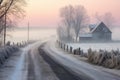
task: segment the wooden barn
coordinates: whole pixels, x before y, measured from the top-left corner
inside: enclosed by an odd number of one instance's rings
[[[111,41],[112,39],[112,33],[108,27],[102,22],[97,25],[91,25],[89,26],[90,32],[85,34],[80,34],[79,37],[79,41],[88,41],[86,42],[91,41]]]

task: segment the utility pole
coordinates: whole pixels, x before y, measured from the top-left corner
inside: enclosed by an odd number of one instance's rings
[[[6,43],[6,32],[7,20],[7,13],[6,13],[4,18],[5,18],[4,31],[4,47]],[[5,12],[6,10],[6,5],[5,7]]]
[[[27,42],[29,42],[29,21],[28,24],[28,38]]]

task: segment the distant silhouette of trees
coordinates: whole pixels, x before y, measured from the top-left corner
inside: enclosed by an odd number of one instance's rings
[[[60,27],[62,28],[58,28],[58,30],[61,37],[62,35],[63,34],[65,34],[63,36],[66,37],[66,40],[69,41],[73,40],[74,36],[73,35],[77,36],[75,38],[77,42],[77,39],[80,32],[81,30],[82,32],[82,29],[86,27],[86,23],[87,24],[89,20],[89,16],[87,14],[86,9],[82,6],[80,5],[76,6],[68,5],[70,6],[66,6],[60,9],[60,14],[61,20],[60,24],[61,23]],[[64,30],[63,32],[61,31]],[[64,32],[65,32],[67,33],[63,33]]]
[[[73,25],[73,22],[74,18],[73,20],[74,11],[74,7],[71,5],[67,6],[66,6],[60,9],[61,25],[61,27],[65,28],[63,29],[67,31],[65,31],[66,33],[66,38],[68,41],[71,40],[70,29],[71,29]]]

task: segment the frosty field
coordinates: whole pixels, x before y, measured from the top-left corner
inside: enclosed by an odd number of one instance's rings
[[[69,46],[73,47],[73,49],[79,48],[80,46],[81,50],[82,48],[84,52],[85,50],[85,52],[90,48],[93,50],[97,50],[98,51],[100,49],[109,51],[114,50],[120,49],[120,43],[68,43]]]
[[[116,50],[116,49],[120,49],[120,43],[68,43],[68,45],[73,47],[74,49],[79,48],[79,47],[85,51],[86,51],[90,48],[94,49],[95,50],[103,49],[104,50],[109,50],[109,51],[113,49]],[[40,28],[30,28],[30,40],[37,40],[50,39],[51,37],[55,37],[56,35],[56,29],[52,28],[54,29],[46,29],[42,28],[44,29]],[[13,42],[17,42],[26,41],[27,39],[27,28],[23,29],[19,29],[21,30],[17,29],[16,29],[12,32],[13,31],[6,33],[11,36],[7,36],[7,40]],[[113,29],[113,40],[120,40],[118,33],[119,33],[118,28],[114,28],[116,29]],[[54,38],[53,38],[54,40],[56,39]]]

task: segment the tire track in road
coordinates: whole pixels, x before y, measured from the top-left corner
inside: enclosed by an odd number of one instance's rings
[[[28,54],[27,60],[28,58],[28,80],[35,80],[35,75],[34,68],[34,64],[32,58],[30,54],[30,51],[28,51],[27,56]]]
[[[47,62],[43,60],[45,59],[41,58],[43,57],[39,55],[38,47],[40,46],[36,46],[36,47],[30,49],[28,52],[27,57],[28,55],[28,61],[27,59],[28,63],[28,76],[27,80],[59,80],[56,76],[52,70],[49,66],[49,64],[45,63]]]
[[[78,76],[77,76],[69,71],[61,65],[59,64],[46,54],[46,53],[41,47],[40,45],[39,50],[40,57],[41,55],[42,57],[50,66],[53,71],[60,80],[84,80]]]

